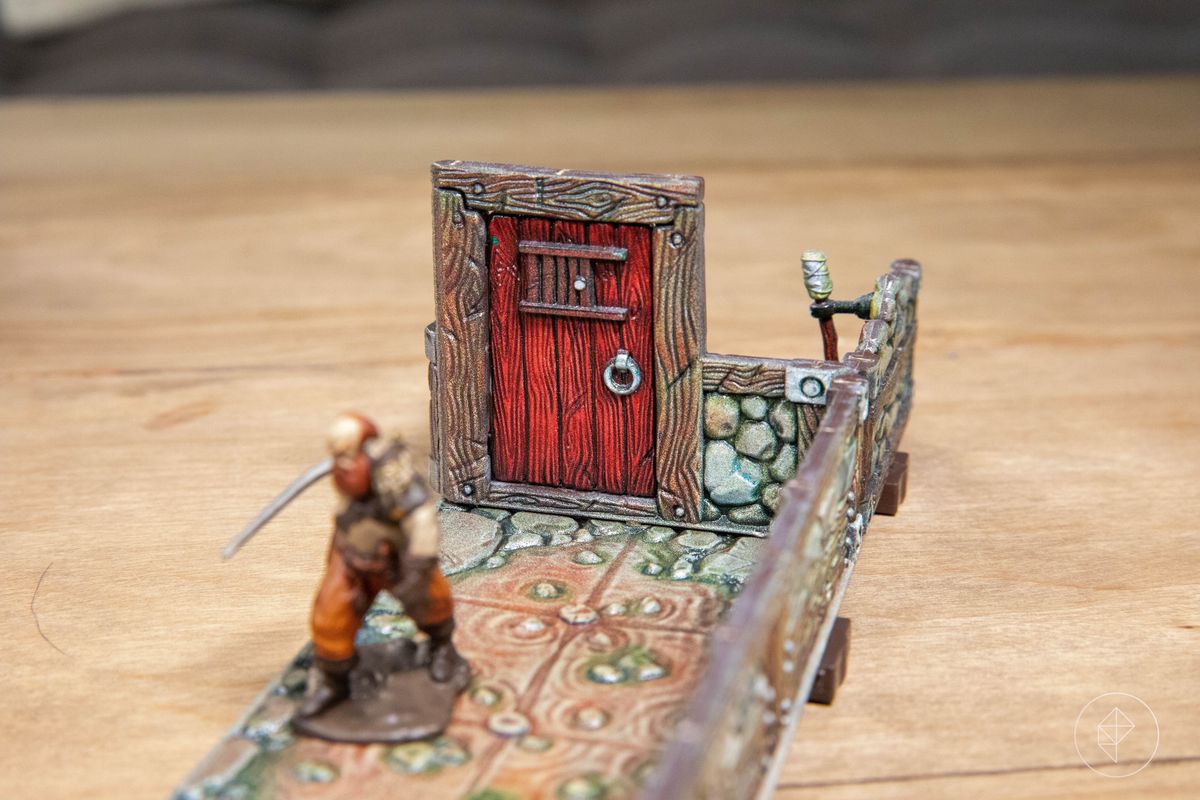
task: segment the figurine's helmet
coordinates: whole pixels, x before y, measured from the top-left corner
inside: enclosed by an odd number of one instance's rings
[[[339,415],[333,423],[328,436],[328,445],[330,453],[335,457],[342,457],[353,456],[362,451],[363,445],[368,441],[378,436],[378,430],[372,421],[360,414],[353,412],[348,412]]]

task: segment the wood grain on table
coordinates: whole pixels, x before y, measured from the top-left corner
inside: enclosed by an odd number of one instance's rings
[[[279,488],[322,454],[323,432],[335,411],[358,407],[428,449],[423,328],[433,317],[428,163],[439,158],[502,160],[560,167],[695,173],[706,177],[709,350],[771,356],[819,356],[818,328],[807,315],[797,253],[810,246],[828,252],[837,296],[861,294],[895,256],[924,262],[915,410],[904,443],[912,458],[908,499],[899,516],[874,520],[843,609],[855,621],[849,676],[833,707],[809,707],[782,775],[779,798],[1180,796],[1200,791],[1200,297],[1200,78],[592,91],[516,91],[83,101],[9,101],[0,107],[0,576],[0,797],[164,797],[306,639],[308,607],[322,564],[332,498],[327,487],[306,494],[229,564],[218,561],[219,547]],[[1080,762],[1072,742],[1075,717],[1095,695],[1121,691],[1139,696],[1156,712],[1162,736],[1154,763],[1131,779],[1102,779]]]

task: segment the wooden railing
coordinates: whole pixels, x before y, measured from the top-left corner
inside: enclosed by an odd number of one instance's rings
[[[858,347],[844,358],[845,363],[868,380],[869,415],[864,425],[860,470],[864,491],[860,492],[863,502],[859,510],[866,521],[870,519],[905,426],[911,405],[913,384],[913,359],[917,330],[917,301],[920,285],[921,267],[916,261],[902,260],[893,263],[889,272],[878,281],[879,307],[878,316],[863,325]]]
[[[664,800],[749,798],[771,787],[807,698],[858,550],[860,536],[872,513],[911,404],[912,362],[920,268],[913,262],[897,262],[878,284],[878,317],[865,325],[859,347],[844,360],[854,371],[832,381],[826,411],[809,452],[793,480],[784,487],[784,500],[769,529],[768,542],[759,563],[721,627],[715,631],[708,645],[709,663],[687,711],[644,792],[646,797]]]

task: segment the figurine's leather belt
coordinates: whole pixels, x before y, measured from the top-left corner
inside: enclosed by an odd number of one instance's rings
[[[397,560],[391,556],[366,556],[356,551],[349,546],[338,548],[340,554],[347,565],[356,571],[365,573],[380,574],[392,573],[398,577],[401,571]]]
[[[347,565],[357,571],[376,574],[391,574],[395,580],[403,572],[395,543],[389,540],[375,540],[375,548],[373,552],[365,552],[355,545],[354,539],[343,531],[338,531],[334,539],[334,545]]]

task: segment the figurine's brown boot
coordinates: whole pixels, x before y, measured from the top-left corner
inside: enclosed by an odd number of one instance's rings
[[[455,623],[453,618],[424,630],[430,638],[430,674],[434,681],[441,683],[448,681],[465,661],[455,648],[452,639]]]
[[[357,654],[346,659],[332,660],[315,656],[313,666],[309,671],[307,692],[303,701],[295,714],[299,717],[312,717],[321,713],[349,696],[349,674],[357,662]]]

